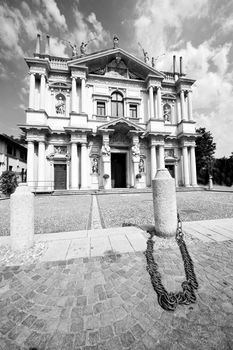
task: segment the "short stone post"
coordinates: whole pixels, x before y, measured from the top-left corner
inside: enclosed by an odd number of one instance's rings
[[[10,225],[11,247],[12,249],[21,251],[29,248],[33,245],[34,235],[34,194],[30,190],[26,183],[20,183],[15,192],[11,195],[10,200]]]
[[[213,188],[213,178],[210,174],[209,179],[209,190],[212,190]]]
[[[152,181],[152,186],[153,200],[154,210],[155,230],[157,235],[165,237],[171,237],[176,234],[177,224],[177,208],[176,199],[175,180],[171,176],[168,170],[165,168],[163,169],[158,169],[157,173],[155,177]]]

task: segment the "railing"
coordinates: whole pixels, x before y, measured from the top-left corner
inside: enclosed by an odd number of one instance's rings
[[[68,70],[67,61],[65,60],[59,59],[55,59],[51,58],[50,63],[51,68],[56,69],[64,70]]]
[[[165,75],[165,80],[170,81],[174,81],[175,80],[174,73],[168,72],[163,72]]]

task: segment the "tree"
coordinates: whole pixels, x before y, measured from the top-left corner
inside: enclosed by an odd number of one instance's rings
[[[196,157],[197,177],[199,182],[205,184],[208,182],[209,175],[212,175],[213,169],[214,159],[214,155],[216,148],[216,144],[213,140],[213,136],[211,135],[210,131],[206,131],[206,128],[198,128],[200,129],[196,129],[196,131],[199,135],[196,140]]]
[[[4,195],[10,196],[15,190],[18,185],[17,182],[17,178],[15,172],[11,171],[4,171],[0,177],[0,189]]]

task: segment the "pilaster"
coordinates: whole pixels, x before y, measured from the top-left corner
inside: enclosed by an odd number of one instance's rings
[[[81,189],[86,189],[87,187],[87,173],[88,169],[87,162],[87,144],[86,142],[84,143],[85,142],[81,143]]]
[[[76,142],[72,142],[71,145],[71,188],[76,190],[78,189],[78,185],[79,181],[78,176],[79,172],[78,171],[78,155],[77,144]]]
[[[27,182],[29,187],[33,187],[34,185],[34,142],[32,141],[28,141],[27,161]]]
[[[34,100],[35,84],[35,73],[30,73],[30,82],[29,97],[29,107],[30,109],[34,109]]]

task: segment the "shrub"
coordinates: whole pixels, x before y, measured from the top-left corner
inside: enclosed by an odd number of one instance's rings
[[[103,177],[105,180],[109,178],[109,175],[108,174],[104,174]]]
[[[0,189],[4,195],[10,196],[15,190],[18,185],[17,182],[17,178],[15,172],[11,171],[4,171],[0,177]]]

